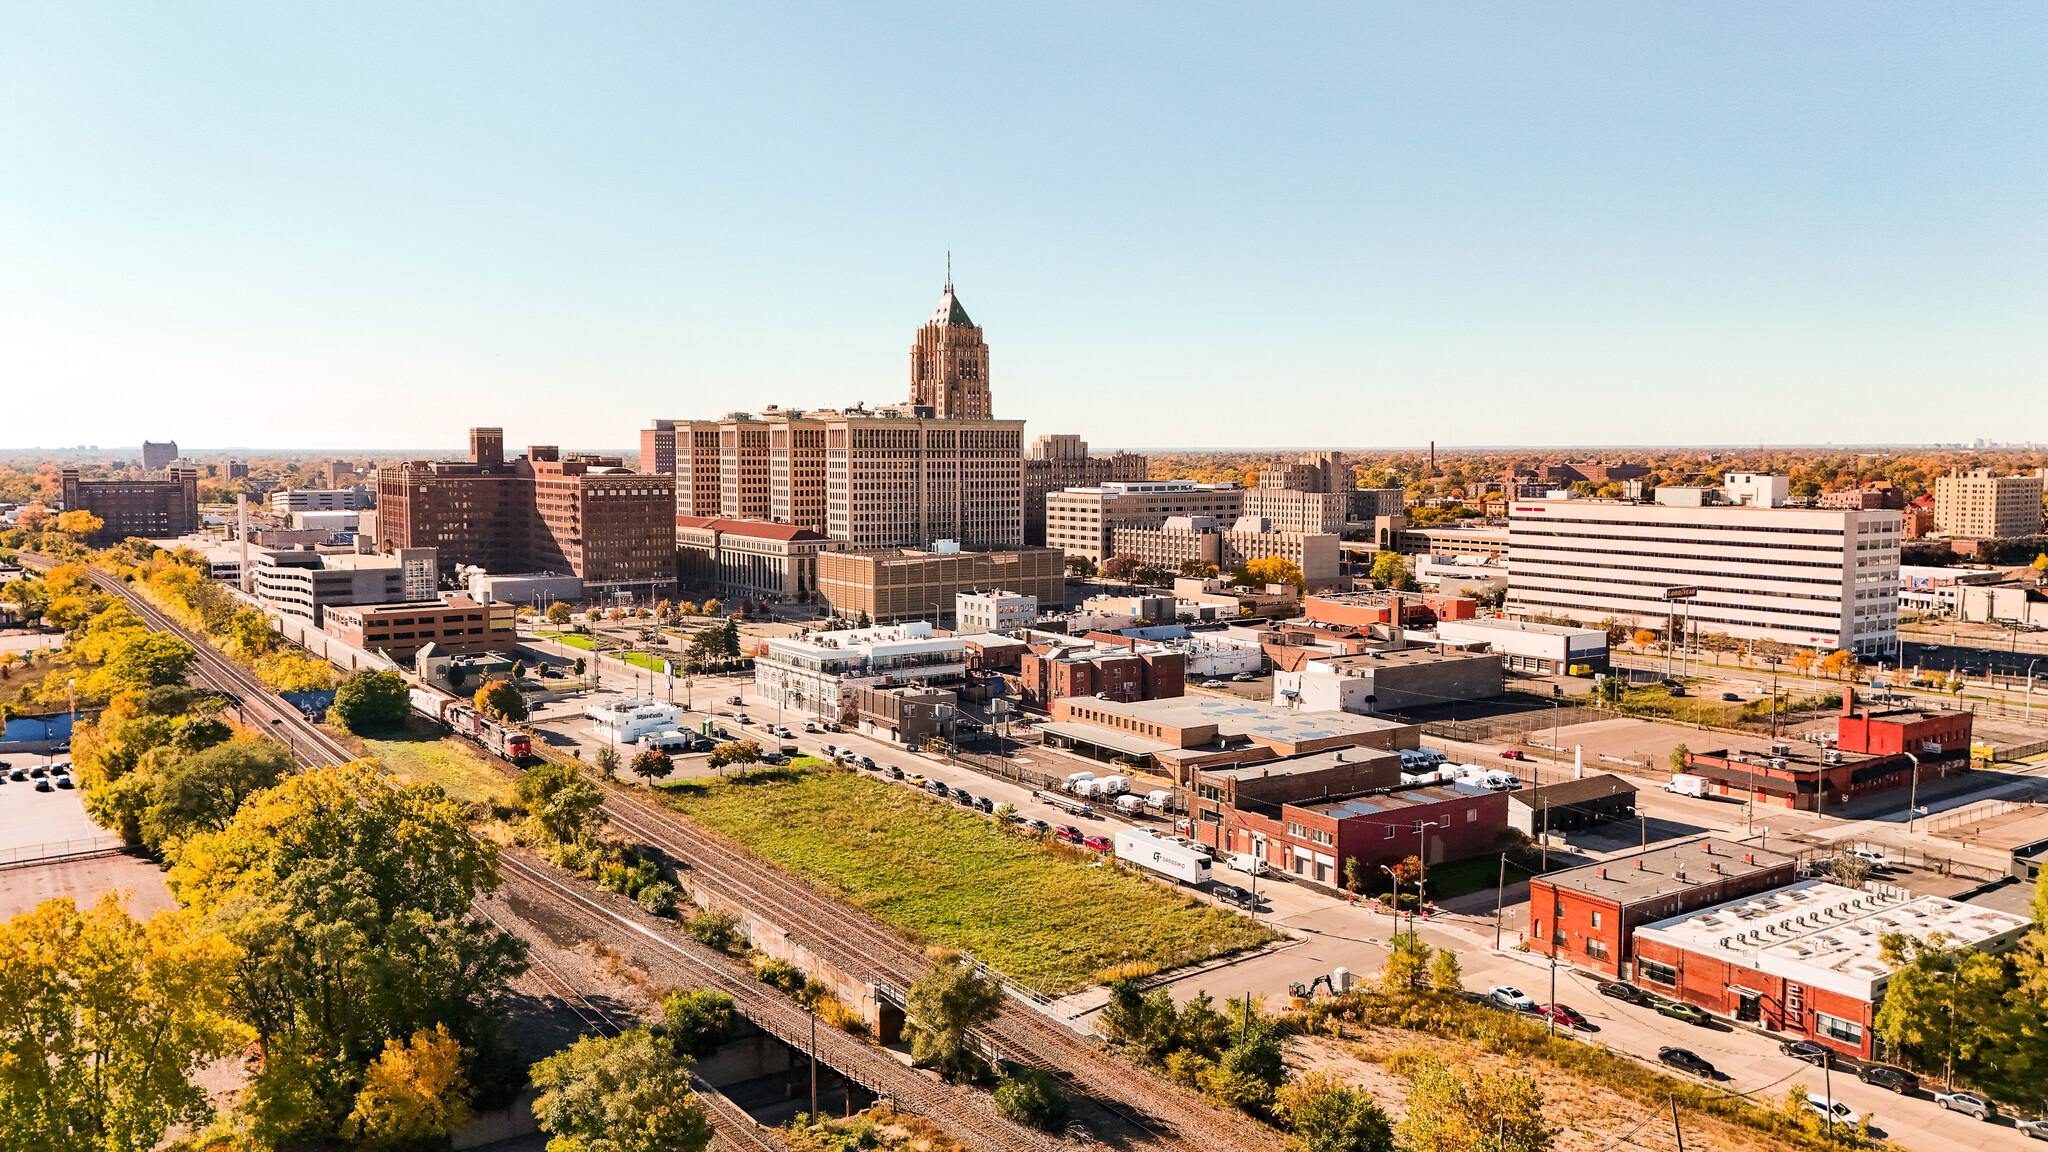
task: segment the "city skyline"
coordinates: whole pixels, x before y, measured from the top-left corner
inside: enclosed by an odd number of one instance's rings
[[[0,448],[170,436],[282,448],[388,443],[389,409],[429,427],[534,413],[549,442],[622,446],[653,415],[890,401],[900,394],[907,334],[940,290],[950,250],[962,300],[986,332],[1005,417],[1109,447],[1250,448],[1302,444],[1305,419],[1342,442],[1542,446],[1889,443],[1906,412],[1923,442],[2048,438],[2023,420],[2048,363],[2048,236],[2040,212],[2044,14],[2025,7],[1954,11],[1735,8],[1691,15],[1594,4],[1540,15],[1498,7],[1479,19],[1322,7],[1284,25],[1219,8],[1184,10],[1170,26],[1136,13],[787,10],[773,17],[630,6],[564,20],[539,7],[494,8],[482,24],[459,9],[217,9],[208,14],[33,4],[17,9],[0,56],[0,97],[24,112],[0,124],[0,371],[19,396]]]

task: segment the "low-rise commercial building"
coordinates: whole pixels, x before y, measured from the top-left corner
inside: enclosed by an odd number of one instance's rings
[[[1425,629],[1446,620],[1470,620],[1476,618],[1476,604],[1470,598],[1432,593],[1403,593],[1387,591],[1371,591],[1354,593],[1314,595],[1303,597],[1302,614],[1308,621],[1351,628],[1368,628],[1374,625],[1398,624],[1401,628]]]
[[[451,655],[487,652],[510,653],[516,649],[515,609],[509,605],[485,605],[457,593],[440,599],[409,602],[335,604],[326,606],[320,626],[330,636],[361,649],[382,653],[395,660],[409,659],[430,643]]]
[[[1591,826],[1634,815],[1637,789],[1634,784],[1614,774],[1603,773],[1581,778],[1521,789],[1507,794],[1509,825],[1521,833],[1532,837]]]
[[[1341,712],[1367,714],[1497,697],[1504,691],[1501,657],[1492,653],[1446,652],[1418,647],[1373,650],[1359,654],[1310,659],[1296,670],[1274,672],[1274,700],[1307,712]]]
[[[1173,573],[1189,562],[1214,565],[1225,572],[1256,559],[1275,558],[1287,560],[1303,572],[1306,588],[1317,589],[1340,583],[1340,536],[1333,534],[1307,534],[1282,530],[1263,517],[1245,515],[1226,528],[1209,516],[1170,516],[1160,528],[1117,528],[1113,535],[1113,555],[1134,557],[1140,564],[1156,566]]]
[[[1038,597],[1002,590],[957,593],[954,599],[955,630],[960,633],[977,632],[1008,632],[1035,626],[1038,619]]]
[[[1634,928],[1634,983],[1655,993],[1688,1002],[1718,1015],[1781,1033],[1803,1037],[1859,1059],[1873,1059],[1874,1016],[1898,964],[1886,956],[1886,940],[1901,936],[1927,944],[1999,954],[2012,950],[2033,927],[2029,919],[1985,907],[1888,888],[1867,891],[1809,879],[1677,914]]]
[[[632,744],[643,737],[677,730],[684,721],[685,709],[674,704],[650,699],[625,699],[594,702],[586,705],[584,715],[591,720],[591,731],[599,738],[616,745]]]
[[[390,554],[368,554],[356,551],[265,550],[259,559],[252,550],[253,575],[252,590],[258,600],[280,612],[302,618],[317,626],[324,626],[325,611],[335,606],[427,601],[436,595],[436,550],[432,548],[400,549]]]
[[[1070,697],[1099,697],[1108,701],[1126,702],[1177,697],[1184,695],[1186,656],[1159,644],[1142,644],[1132,640],[1127,646],[1099,644],[1040,646],[1022,655],[1018,675],[1021,702],[1030,707],[1046,708],[1055,700]]]
[[[319,489],[307,488],[274,490],[268,495],[267,502],[272,511],[283,513],[357,510],[371,506],[371,494],[367,488],[355,486],[341,488]]]
[[[460,575],[466,578],[469,595],[483,603],[508,603],[527,606],[543,611],[555,602],[576,603],[583,598],[582,580],[572,574],[549,572],[490,574],[477,567],[461,569]]]
[[[817,553],[817,593],[838,617],[855,620],[864,613],[874,623],[932,617],[949,611],[960,593],[996,588],[1035,598],[1039,604],[1062,604],[1065,592],[1063,560],[1057,548],[1032,548],[995,552],[969,552],[943,542],[931,552],[900,549],[861,552],[821,551]]]
[[[1419,747],[1420,725],[1390,719],[1338,712],[1304,713],[1255,702],[1206,695],[1125,702],[1089,697],[1058,698],[1050,702],[1051,721],[1038,726],[1046,743],[1089,757],[1147,768],[1189,787],[1193,769],[1206,766],[1251,765],[1305,753],[1354,747],[1387,750]]]
[[[907,624],[812,633],[806,636],[773,638],[763,641],[756,652],[755,679],[757,696],[782,708],[834,720],[849,718],[846,707],[855,688],[909,684],[948,686],[965,681],[967,651],[961,638],[936,636],[930,624],[915,620]]]
[[[885,687],[861,684],[853,689],[848,701],[851,718],[862,734],[915,748],[922,747],[934,740],[956,741],[959,716],[957,692],[920,685]]]
[[[806,527],[764,521],[678,515],[675,532],[681,579],[694,584],[708,584],[724,599],[767,598],[788,601],[808,601],[819,589],[819,554],[838,546],[822,533]]]
[[[1705,778],[1716,793],[1762,804],[1822,812],[1858,797],[1902,789],[1968,770],[1973,714],[1964,710],[1881,709],[1857,708],[1854,687],[1847,687],[1834,741],[1820,744],[1787,741],[1768,745],[1756,742],[1687,754],[1687,771]]]
[[[1725,838],[1712,836],[1644,850],[1617,859],[1531,878],[1526,940],[1531,951],[1614,977],[1624,977],[1636,928],[1726,901],[1781,887],[1796,880],[1797,859]]]
[[[1601,674],[1609,670],[1608,634],[1604,629],[1575,627],[1495,618],[1476,618],[1461,620],[1439,620],[1434,631],[1442,640],[1462,644],[1484,644],[1500,656],[1506,669],[1544,675],[1561,674],[1581,665]]]

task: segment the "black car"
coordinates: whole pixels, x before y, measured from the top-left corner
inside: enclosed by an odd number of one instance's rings
[[[39,779],[48,775],[48,769],[43,766],[35,766],[30,771],[30,776]]]
[[[1247,890],[1230,884],[1215,884],[1212,889],[1212,893],[1220,903],[1248,910],[1255,910],[1254,896]]]
[[[9,775],[10,779],[16,781],[25,781],[29,779],[28,770],[18,768],[13,770]]]
[[[891,765],[886,770],[888,776],[893,780],[902,780],[905,776],[903,769],[897,766]]]
[[[1782,1054],[1822,1067],[1828,1066],[1833,1054],[1829,1049],[1810,1041],[1794,1040],[1780,1043],[1779,1047]]]
[[[1912,1094],[1920,1088],[1917,1076],[1905,1070],[1885,1065],[1869,1065],[1860,1070],[1858,1076],[1864,1082],[1902,1094]]]
[[[61,775],[55,778],[56,787],[60,789],[71,789],[75,787],[71,777]]]
[[[1675,1047],[1664,1047],[1659,1050],[1658,1059],[1667,1065],[1712,1080],[1717,1075],[1714,1068],[1709,1062],[1687,1049]]]
[[[47,779],[41,779],[36,781],[35,790],[41,792],[53,792],[54,788],[51,782]]]
[[[1655,1000],[1652,995],[1632,985],[1612,981],[1599,983],[1597,990],[1600,994],[1633,1004],[1646,1006],[1654,1004]]]
[[[761,762],[765,764],[779,766],[790,764],[790,757],[779,752],[768,752],[761,757]]]

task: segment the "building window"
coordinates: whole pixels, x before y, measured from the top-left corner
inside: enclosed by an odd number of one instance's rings
[[[1861,1046],[1863,1029],[1861,1024],[1816,1011],[1814,1015],[1816,1033],[1844,1043]]]
[[[1585,941],[1584,951],[1586,956],[1592,959],[1604,961],[1608,958],[1608,949],[1605,941],[1588,936]]]
[[[1677,973],[1674,967],[1653,960],[1639,959],[1638,970],[1643,980],[1669,987],[1675,987]]]
[[[1560,926],[1553,930],[1552,943],[1558,947],[1565,947],[1567,943],[1566,933]]]
[[[1591,911],[1591,927],[1598,930],[1602,925],[1602,913],[1599,911]]]
[[[1478,818],[1478,812],[1476,808],[1474,809],[1469,809],[1467,813],[1467,823],[1475,823]]]
[[[1397,833],[1397,827],[1389,825],[1384,828],[1384,838],[1391,839],[1395,837]]]

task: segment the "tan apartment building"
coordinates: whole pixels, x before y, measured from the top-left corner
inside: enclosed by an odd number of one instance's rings
[[[1053,492],[1075,487],[1088,487],[1113,482],[1145,481],[1148,477],[1149,462],[1146,456],[1121,451],[1105,455],[1090,455],[1087,442],[1075,434],[1038,435],[1028,448],[1023,464],[1024,543],[1028,546],[1046,545],[1046,497]]]
[[[1057,549],[1026,549],[990,552],[890,550],[831,552],[817,553],[818,594],[843,618],[857,618],[865,612],[874,624],[939,615],[953,611],[957,594],[995,588],[1035,597],[1040,605],[1058,605],[1064,602],[1063,557]]]
[[[2042,474],[1998,476],[1986,468],[1936,478],[1933,509],[1935,525],[1956,539],[1998,539],[2038,534],[2042,531],[2044,482]]]
[[[823,533],[826,526],[826,425],[822,419],[806,418],[801,412],[781,413],[769,412],[769,519]]]
[[[1118,528],[1157,529],[1173,516],[1207,516],[1219,522],[1234,522],[1242,513],[1244,490],[1232,485],[1199,484],[1186,480],[1114,482],[1092,487],[1067,489],[1047,495],[1047,546],[1061,549],[1067,557],[1082,556],[1098,566],[1113,554],[1114,534]]]
[[[1132,556],[1142,564],[1157,566],[1173,574],[1189,560],[1212,564],[1225,573],[1251,560],[1272,557],[1289,560],[1302,570],[1308,591],[1320,589],[1340,581],[1341,536],[1327,533],[1308,534],[1277,530],[1265,519],[1247,514],[1229,528],[1222,528],[1210,517],[1170,517],[1160,529],[1117,528],[1113,536],[1113,556]]]
[[[1275,531],[1303,534],[1342,534],[1349,518],[1351,499],[1345,492],[1320,492],[1262,487],[1244,489],[1242,515],[1261,517],[1269,521]]]
[[[464,595],[454,594],[435,600],[396,603],[329,605],[325,611],[321,628],[327,634],[365,651],[380,651],[394,659],[408,659],[430,643],[451,654],[510,653],[517,647],[514,604],[482,604]]]
[[[826,535],[860,549],[925,547],[947,539],[971,548],[1017,548],[1022,542],[1023,421],[937,419],[905,414],[901,408],[846,413],[826,422]]]

